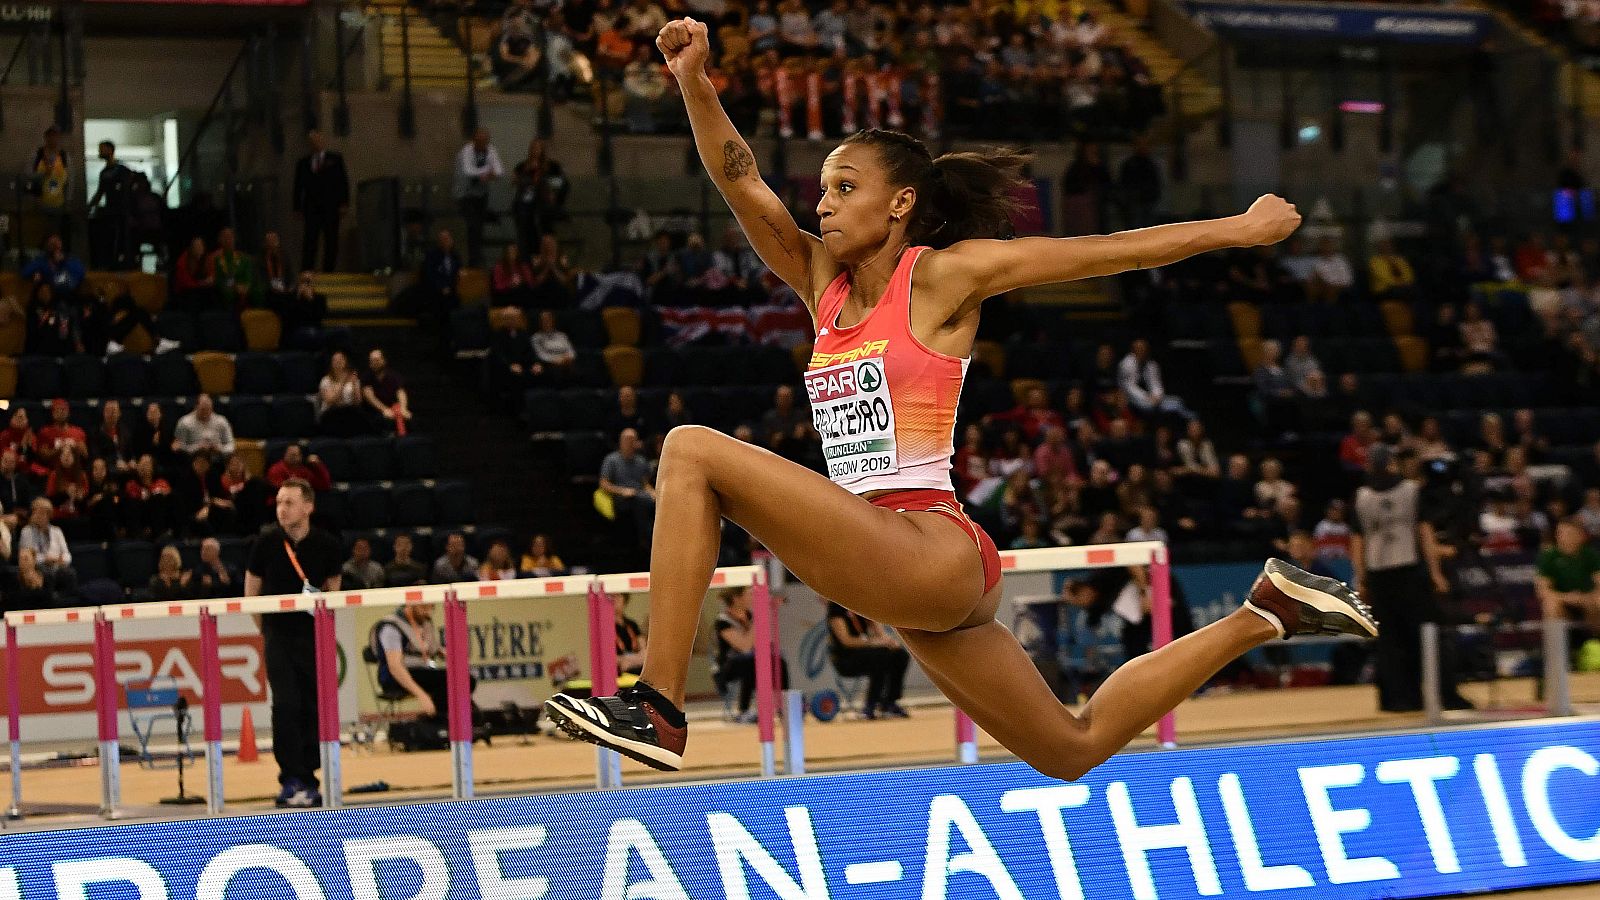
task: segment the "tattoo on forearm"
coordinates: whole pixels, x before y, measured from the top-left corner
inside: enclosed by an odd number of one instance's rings
[[[723,171],[725,178],[731,181],[735,181],[749,173],[754,166],[754,159],[750,151],[736,141],[728,140],[724,146],[724,166]]]
[[[788,258],[793,259],[794,255],[788,246],[779,227],[767,216],[761,216],[762,222],[767,225],[775,240]]]

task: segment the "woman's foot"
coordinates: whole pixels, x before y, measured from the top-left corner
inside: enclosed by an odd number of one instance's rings
[[[676,771],[681,768],[687,735],[686,723],[681,712],[674,708],[652,689],[637,686],[619,690],[616,696],[583,699],[559,693],[544,703],[544,711],[551,721],[573,738],[606,747],[653,768],[664,771]]]
[[[1282,638],[1303,634],[1349,634],[1366,638],[1376,638],[1379,626],[1370,609],[1349,586],[1331,578],[1314,575],[1279,559],[1269,559],[1248,594],[1244,606],[1268,621]]]

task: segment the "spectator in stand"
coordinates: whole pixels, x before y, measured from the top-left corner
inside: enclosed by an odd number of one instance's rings
[[[1192,479],[1196,478],[1214,480],[1221,476],[1221,468],[1219,458],[1213,443],[1206,433],[1204,424],[1198,419],[1192,419],[1187,423],[1184,437],[1178,441],[1177,448],[1180,464],[1174,473],[1184,478]]]
[[[622,80],[623,114],[630,131],[634,133],[649,133],[656,129],[660,116],[666,112],[662,99],[668,95],[669,80],[663,66],[653,58],[649,45],[641,42],[636,46],[632,60],[625,67]]]
[[[187,600],[193,597],[191,590],[192,573],[182,569],[182,561],[178,548],[170,544],[162,548],[158,558],[158,571],[151,576],[147,586],[148,600],[173,602]]]
[[[1097,234],[1104,232],[1106,203],[1113,188],[1110,172],[1103,160],[1103,150],[1099,143],[1085,140],[1078,143],[1075,157],[1063,172],[1060,188],[1066,234]]]
[[[33,285],[27,312],[24,348],[27,354],[42,356],[66,356],[85,352],[73,304],[62,300],[48,283]]]
[[[299,444],[290,444],[285,449],[283,457],[269,468],[266,475],[266,482],[274,489],[280,487],[290,479],[300,479],[306,481],[317,492],[322,492],[332,489],[332,480],[329,471],[318,455],[312,454],[306,458]]]
[[[991,422],[1012,424],[1020,428],[1023,436],[1029,444],[1037,442],[1049,426],[1065,426],[1061,415],[1049,406],[1048,392],[1042,387],[1034,387],[1029,389],[1024,400],[1012,409],[986,417]]]
[[[87,438],[89,446],[89,454],[92,458],[105,460],[112,471],[123,473],[131,469],[132,459],[130,451],[132,440],[132,428],[122,420],[120,401],[114,398],[106,398],[101,403],[102,422]]]
[[[89,476],[83,465],[84,457],[79,454],[76,444],[68,443],[62,446],[48,477],[45,494],[55,505],[55,517],[60,518],[75,518],[84,512],[90,488]]]
[[[407,533],[395,536],[391,561],[383,569],[383,584],[388,587],[409,587],[428,583],[429,572],[423,564],[413,559],[413,540]]]
[[[72,566],[72,556],[61,528],[51,523],[54,511],[52,503],[44,497],[37,497],[31,503],[27,524],[21,528],[15,542],[19,551],[29,551],[35,555],[39,572],[43,578],[43,584],[58,602],[75,600],[77,593],[77,578]]]
[[[1141,337],[1132,342],[1129,353],[1123,358],[1118,367],[1118,385],[1133,407],[1145,416],[1158,415],[1172,415],[1186,420],[1196,418],[1180,398],[1165,393],[1159,364],[1151,357],[1149,342]]]
[[[717,646],[713,677],[719,692],[727,692],[735,681],[739,684],[736,722],[747,724],[756,722],[756,712],[749,707],[756,687],[753,620],[750,605],[750,587],[724,590],[721,599],[723,607],[714,624]],[[788,663],[780,656],[780,689],[788,685]]]
[[[14,529],[20,527],[20,511],[27,508],[38,494],[38,488],[32,479],[19,463],[21,457],[17,446],[13,445],[0,450],[0,509],[5,510],[4,519]]]
[[[1299,406],[1296,395],[1296,384],[1281,363],[1281,346],[1277,341],[1268,339],[1261,342],[1261,359],[1252,376],[1257,396],[1262,408],[1263,423],[1270,434],[1288,435],[1299,431],[1301,426]]]
[[[976,423],[969,423],[964,431],[962,443],[953,456],[952,474],[956,491],[962,499],[970,502],[974,488],[989,477],[989,460],[986,448],[986,437],[982,426]]]
[[[1313,277],[1307,286],[1307,295],[1309,300],[1328,302],[1348,300],[1354,285],[1354,273],[1349,261],[1332,238],[1322,238],[1319,242],[1317,255],[1312,268]]]
[[[490,286],[491,295],[490,304],[497,307],[526,307],[531,305],[533,272],[521,258],[517,243],[507,243],[501,258],[493,267]]]
[[[1312,351],[1309,337],[1301,334],[1293,340],[1290,353],[1283,361],[1283,369],[1296,391],[1303,396],[1310,394],[1307,389],[1313,374],[1319,374],[1323,371],[1321,362]]]
[[[382,565],[372,558],[371,545],[369,538],[362,537],[355,540],[351,549],[351,557],[341,567],[341,589],[351,590],[375,589],[386,585],[385,571]]]
[[[277,231],[268,231],[263,236],[259,263],[253,285],[255,292],[251,299],[252,306],[280,312],[280,319],[295,289],[295,283],[291,278],[291,269],[281,245],[281,239]]]
[[[1514,411],[1511,432],[1511,443],[1523,449],[1530,464],[1540,464],[1550,447],[1549,440],[1538,433],[1534,412],[1531,408],[1520,408]]]
[[[188,531],[199,535],[230,534],[237,532],[237,513],[231,496],[223,489],[220,477],[213,467],[211,457],[205,454],[196,454],[190,461],[190,470],[174,477],[174,505],[175,521],[183,524]]]
[[[482,581],[511,580],[520,577],[518,571],[513,562],[507,542],[503,540],[495,540],[491,544],[486,556],[478,570],[477,580]]]
[[[1148,135],[1140,134],[1134,138],[1131,152],[1123,161],[1119,169],[1117,186],[1120,192],[1125,228],[1141,228],[1156,224],[1156,212],[1162,193],[1162,178],[1158,164],[1151,156]]]
[[[360,376],[349,364],[347,354],[336,350],[329,358],[329,370],[320,381],[315,409],[319,430],[324,434],[336,437],[351,437],[371,431],[371,419],[366,413]]]
[[[1159,514],[1155,507],[1146,505],[1137,509],[1137,524],[1127,532],[1125,539],[1130,542],[1149,541],[1157,541],[1163,543],[1170,543],[1170,539],[1166,530],[1161,527]]]
[[[649,432],[645,418],[639,407],[637,390],[631,386],[625,385],[617,389],[616,400],[617,404],[615,409],[611,410],[607,417],[604,430],[610,435],[619,435],[625,430],[632,429],[642,440]]]
[[[216,278],[211,266],[211,258],[207,253],[202,237],[194,236],[187,248],[173,264],[173,289],[172,304],[175,309],[196,311],[213,308],[217,302]]]
[[[309,271],[302,271],[296,280],[292,292],[282,296],[281,303],[273,307],[278,313],[281,320],[285,344],[289,346],[317,347],[328,306],[327,296],[316,289],[315,275]]]
[[[435,246],[425,254],[415,287],[413,307],[424,324],[443,330],[447,328],[450,313],[459,306],[459,276],[464,263],[455,249],[453,236],[449,230],[441,228],[437,234]]]
[[[474,132],[472,139],[457,154],[454,194],[466,223],[467,235],[467,265],[480,269],[483,264],[483,230],[488,214],[489,187],[492,182],[505,176],[505,171],[497,150],[491,143],[488,129],[480,126]]]
[[[1600,552],[1591,544],[1582,523],[1575,519],[1565,519],[1557,526],[1555,543],[1541,551],[1536,566],[1536,587],[1544,618],[1550,620],[1565,618],[1585,623],[1592,633],[1600,628],[1600,583],[1595,579],[1600,570]]]
[[[544,53],[545,38],[543,25],[530,0],[513,0],[505,9],[498,25],[498,39],[495,44],[495,56],[493,68],[498,76],[500,86],[503,90],[512,91],[524,87],[532,81]]]
[[[255,290],[254,262],[249,255],[236,249],[234,229],[225,227],[218,234],[217,247],[209,256],[207,262],[208,269],[215,279],[215,287],[224,309],[242,310],[249,305],[251,297]]]
[[[1110,544],[1122,542],[1126,529],[1117,512],[1107,511],[1100,516],[1098,527],[1090,536],[1088,540],[1088,544]]]
[[[538,243],[539,251],[529,263],[530,276],[529,287],[530,304],[535,308],[544,309],[565,308],[572,303],[577,275],[566,255],[561,252],[558,241],[553,234],[545,233]]]
[[[529,550],[522,555],[518,568],[526,577],[549,577],[566,574],[567,568],[559,556],[555,554],[551,548],[548,536],[536,533],[530,540]]]
[[[229,459],[220,481],[223,493],[232,500],[236,519],[236,527],[241,534],[252,534],[259,530],[269,502],[268,487],[264,481],[251,475],[241,455],[235,455]]]
[[[1305,291],[1315,277],[1316,257],[1306,251],[1304,239],[1296,234],[1288,239],[1286,251],[1281,258],[1281,264],[1293,280],[1301,286],[1301,292]]]
[[[114,476],[104,457],[94,459],[90,467],[88,496],[84,506],[89,523],[91,539],[99,541],[111,541],[117,538],[123,520],[121,506],[122,488],[120,476]]]
[[[1413,444],[1419,458],[1425,462],[1455,458],[1455,452],[1444,437],[1438,418],[1434,416],[1427,416],[1422,420]]]
[[[15,590],[7,598],[7,607],[12,610],[28,610],[47,609],[62,605],[52,587],[51,580],[39,566],[37,552],[31,548],[22,548],[17,552],[18,567]]]
[[[189,588],[194,599],[230,598],[241,595],[243,588],[242,578],[237,568],[222,559],[220,542],[215,538],[206,538],[201,542],[199,562],[190,574]]]
[[[631,596],[622,592],[611,596],[614,613],[614,628],[618,675],[630,674],[637,676],[642,672],[647,646],[647,637],[638,622],[627,615],[627,607]]]
[[[1345,560],[1349,558],[1351,539],[1351,530],[1346,520],[1346,504],[1343,499],[1335,498],[1328,502],[1323,518],[1315,526],[1312,536],[1315,543],[1317,557],[1322,560]]]
[[[125,526],[131,538],[149,540],[171,532],[173,528],[173,503],[170,483],[157,475],[154,459],[148,452],[138,458],[131,478],[126,482],[122,506]]]
[[[1225,476],[1218,481],[1214,502],[1219,521],[1238,530],[1248,531],[1248,520],[1256,520],[1263,517],[1254,489],[1249,458],[1243,454],[1234,454],[1229,457]]]
[[[811,421],[810,413],[796,404],[794,389],[788,385],[780,385],[775,391],[773,408],[768,410],[763,414],[760,424],[760,435],[763,439],[763,445],[770,446],[776,440],[782,440],[792,433],[797,425]]]
[[[52,124],[46,128],[43,138],[43,145],[37,149],[31,168],[29,183],[29,190],[38,200],[48,225],[60,233],[70,233],[70,224],[68,211],[68,197],[71,186],[69,157],[60,144],[60,129]]]
[[[46,238],[43,252],[29,260],[21,269],[22,280],[33,285],[49,284],[56,298],[63,302],[72,302],[76,300],[86,273],[83,263],[76,257],[68,254],[62,239],[59,235],[53,234]]]
[[[306,134],[309,153],[298,161],[295,171],[292,196],[293,212],[303,220],[304,228],[301,262],[302,270],[334,271],[337,267],[340,219],[348,209],[350,194],[348,176],[342,154],[326,149],[325,137],[320,130],[312,129]],[[320,239],[322,254],[319,267],[317,253]]]
[[[910,661],[910,655],[895,635],[880,624],[848,610],[839,604],[829,601],[827,607],[827,622],[829,629],[830,658],[838,675],[851,678],[868,677],[866,698],[862,716],[867,719],[910,717],[898,702],[903,694],[904,677]]]
[[[465,536],[458,532],[450,534],[447,538],[445,553],[436,559],[431,572],[432,581],[437,584],[464,582],[471,582],[479,580],[479,561],[467,553]]]
[[[30,424],[26,408],[18,407],[11,414],[8,427],[0,435],[0,451],[15,451],[20,466],[31,472],[36,443],[36,436]],[[44,474],[42,469],[39,474]]]
[[[620,432],[617,450],[612,452],[603,460],[600,472],[600,489],[611,496],[616,516],[621,521],[633,520],[638,542],[644,548],[649,548],[654,525],[656,498],[650,463],[639,452],[641,444],[638,432],[632,428],[625,428]]]
[[[404,435],[412,416],[409,406],[408,394],[399,375],[388,367],[385,355],[381,349],[373,349],[368,356],[368,370],[362,378],[364,400],[382,417],[378,423],[387,430],[385,423],[391,423],[397,433]]]
[[[1470,303],[1465,306],[1465,316],[1460,325],[1460,334],[1464,357],[1461,372],[1468,374],[1476,374],[1493,371],[1504,363],[1504,358],[1498,349],[1498,336],[1493,322],[1486,317],[1480,304]]]
[[[663,436],[674,428],[685,425],[694,424],[696,420],[691,410],[687,406],[681,391],[675,389],[668,394],[661,419],[655,431]]]
[[[1584,490],[1584,503],[1575,513],[1575,517],[1584,528],[1591,540],[1600,539],[1600,487],[1591,487]]]
[[[1434,320],[1426,335],[1431,352],[1431,370],[1437,372],[1452,372],[1458,370],[1465,359],[1465,353],[1460,324],[1457,319],[1456,306],[1450,303],[1441,303],[1436,310]]]
[[[491,320],[497,320],[493,326],[486,368],[491,393],[503,400],[514,403],[520,400],[525,388],[540,383],[544,370],[543,365],[535,362],[527,326],[527,317],[521,308],[507,307],[491,312]]]
[[[1411,264],[1397,252],[1391,239],[1383,238],[1378,241],[1369,260],[1369,288],[1373,300],[1396,300],[1409,301],[1414,297],[1416,277]]]
[[[1030,549],[1037,549],[1050,546],[1043,532],[1043,526],[1038,516],[1030,515],[1022,515],[1018,521],[1019,535],[1009,543],[1009,549],[1013,550]]]
[[[1549,249],[1546,237],[1543,233],[1536,232],[1531,234],[1515,249],[1514,261],[1517,279],[1528,284],[1541,284],[1546,283],[1556,262]]]
[[[569,336],[557,328],[555,312],[543,309],[539,315],[539,329],[529,338],[536,360],[543,368],[541,376],[557,385],[564,385],[571,380],[576,358],[576,351]]]
[[[1051,425],[1046,427],[1043,441],[1035,449],[1033,455],[1033,475],[1047,483],[1054,483],[1059,481],[1078,482],[1080,478],[1072,448],[1068,445],[1066,429],[1061,425]]]
[[[1347,472],[1362,473],[1367,471],[1369,451],[1378,441],[1379,435],[1369,412],[1359,410],[1351,417],[1351,430],[1341,441],[1339,448],[1339,459]]]
[[[227,419],[214,411],[213,399],[207,394],[202,393],[197,397],[194,411],[180,418],[176,425],[172,447],[175,453],[190,455],[203,453],[215,458],[225,458],[233,454],[236,446],[232,428]]]
[[[80,461],[88,457],[87,436],[83,430],[69,421],[70,405],[65,398],[56,398],[51,405],[52,422],[38,431],[34,444],[34,457],[36,462],[47,467],[53,466],[56,460],[65,448],[72,447]]]

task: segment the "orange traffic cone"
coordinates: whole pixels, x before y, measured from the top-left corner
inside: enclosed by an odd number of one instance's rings
[[[259,758],[254,725],[251,711],[249,707],[244,707],[237,756],[237,762],[246,763],[256,762]]]

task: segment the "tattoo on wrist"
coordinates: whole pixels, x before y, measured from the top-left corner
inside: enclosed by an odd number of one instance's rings
[[[754,166],[754,159],[750,151],[736,141],[729,140],[724,143],[724,162],[723,175],[730,181],[735,181],[749,173]]]
[[[778,244],[785,254],[787,258],[793,259],[794,255],[787,243],[784,239],[782,233],[776,224],[771,221],[770,217],[762,215],[761,220],[768,227]]]

